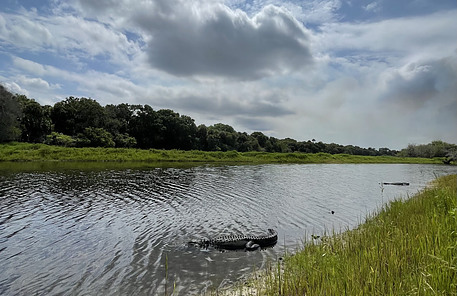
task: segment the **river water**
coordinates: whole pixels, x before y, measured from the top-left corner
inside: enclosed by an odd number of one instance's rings
[[[129,167],[103,166],[87,168],[70,164],[40,167],[23,164],[0,164],[0,295],[171,295],[187,295],[198,294],[227,286],[282,256],[284,252],[296,250],[305,238],[329,232],[354,228],[383,204],[395,198],[406,198],[418,192],[437,176],[457,172],[456,166],[391,164],[226,165],[222,166],[205,165],[195,166]],[[278,243],[274,248],[254,252],[234,251],[222,252],[212,249],[203,250],[186,244],[189,240],[236,234],[264,234],[269,227],[278,230]],[[379,182],[409,182],[411,186],[381,186]]]

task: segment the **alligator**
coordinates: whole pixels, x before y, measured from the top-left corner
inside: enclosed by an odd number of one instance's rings
[[[189,244],[198,246],[206,249],[211,246],[217,249],[224,250],[238,250],[253,251],[259,249],[263,249],[267,248],[272,247],[277,243],[277,232],[272,229],[268,229],[268,234],[259,236],[236,235],[228,236],[223,236],[212,239],[203,240],[197,241],[190,241]]]
[[[408,186],[411,185],[407,182],[383,182],[382,185],[391,185],[404,186]]]

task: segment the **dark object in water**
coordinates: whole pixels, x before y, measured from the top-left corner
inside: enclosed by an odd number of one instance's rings
[[[455,160],[451,158],[445,158],[443,161],[444,164],[450,165],[451,163],[451,161]]]
[[[457,163],[457,150],[453,150],[455,151],[450,151],[448,152],[443,160],[443,163],[449,165],[451,164],[451,162]]]
[[[252,251],[256,250],[260,248],[263,249],[267,248],[272,247],[277,243],[277,232],[272,229],[268,229],[268,234],[260,236],[248,236],[244,235],[224,236],[217,238],[206,240],[194,241],[190,241],[189,244],[196,245],[202,248],[208,248],[210,245],[217,249],[228,250],[239,250]]]
[[[405,186],[409,186],[410,184],[411,183],[403,182],[383,182],[382,185],[392,185]]]

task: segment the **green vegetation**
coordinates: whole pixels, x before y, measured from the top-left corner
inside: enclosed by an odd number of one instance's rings
[[[140,162],[201,162],[210,163],[214,162],[223,163],[427,163],[434,164],[442,163],[442,158],[426,159],[428,158],[416,158],[385,156],[365,156],[341,154],[315,153],[298,153],[239,152],[235,151],[222,152],[220,151],[197,151],[145,149],[125,148],[112,148],[90,147],[81,148],[56,146],[52,145],[11,142],[12,143],[0,144],[0,161],[106,161],[112,161],[125,162],[129,161]]]
[[[219,122],[210,126],[201,125],[197,126],[192,118],[167,109],[155,110],[150,105],[135,105],[123,104],[101,106],[95,99],[69,97],[51,106],[47,105],[42,106],[34,100],[19,94],[13,95],[0,84],[0,115],[2,119],[0,123],[0,143],[15,141],[33,143],[43,143],[68,147],[103,147],[180,150],[227,151],[250,152],[248,151],[290,153],[290,152],[343,154],[376,156],[381,155],[396,155],[397,151],[386,148],[363,148],[351,145],[344,146],[333,143],[327,144],[313,139],[301,142],[289,138],[279,139],[267,136],[260,132],[247,133],[235,131],[233,127]]]
[[[286,255],[284,261],[266,271],[262,276],[251,281],[249,286],[240,287],[232,292],[237,296],[239,291],[257,292],[255,295],[457,295],[457,174],[437,179],[432,187],[405,201],[396,200],[384,207],[377,215],[368,218],[366,222],[354,230],[313,239],[305,244],[302,250],[292,255]]]
[[[201,125],[197,126],[192,118],[167,109],[155,110],[150,105],[136,105],[122,104],[101,106],[95,99],[69,97],[51,106],[42,106],[34,100],[18,94],[13,95],[0,84],[0,144],[15,141],[26,143],[38,143],[71,148],[91,147],[114,148],[137,148],[143,150],[113,150],[107,149],[69,150],[39,146],[32,149],[40,150],[43,159],[50,159],[49,153],[53,152],[52,159],[71,160],[132,160],[161,161],[165,160],[216,161],[227,158],[231,161],[266,162],[297,162],[302,163],[325,162],[337,163],[348,162],[408,162],[423,163],[422,158],[412,161],[407,158],[393,159],[389,156],[429,158],[440,157],[445,164],[455,163],[457,158],[457,145],[438,141],[423,145],[411,145],[399,152],[388,148],[364,148],[352,145],[345,146],[333,143],[324,143],[316,140],[298,141],[289,138],[281,139],[267,136],[260,132],[247,133],[237,131],[227,124],[219,123],[209,126]],[[0,155],[3,160],[38,160],[38,156],[31,152],[16,152],[11,157]],[[354,156],[388,156],[380,159],[352,157]],[[210,153],[204,154],[194,151],[221,152],[228,152],[228,154]],[[144,152],[149,149],[160,149],[160,151]],[[435,163],[434,159],[426,162]],[[234,154],[233,150],[242,154]],[[274,153],[286,153],[280,155]]]
[[[449,164],[452,161],[457,161],[457,145],[448,143],[441,141],[432,141],[431,143],[419,145],[409,144],[407,148],[402,149],[398,154],[399,156],[406,157],[421,157],[425,158],[442,157],[446,157],[445,162]]]
[[[18,100],[1,85],[0,86],[0,143],[6,141],[10,141],[17,138],[20,133],[19,124],[17,120],[21,112]]]

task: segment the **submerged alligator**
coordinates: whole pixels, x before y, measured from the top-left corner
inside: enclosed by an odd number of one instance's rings
[[[407,182],[383,182],[382,185],[390,185],[405,186],[409,186],[409,183]]]
[[[272,247],[277,243],[277,232],[272,229],[268,229],[268,235],[256,236],[237,235],[229,236],[224,236],[212,239],[196,241],[190,241],[189,244],[196,245],[202,248],[207,248],[211,246],[217,249],[226,250],[238,250],[253,251],[259,249],[263,249],[267,248]]]

